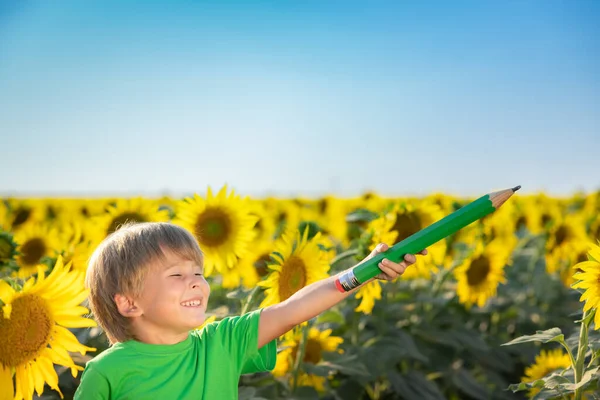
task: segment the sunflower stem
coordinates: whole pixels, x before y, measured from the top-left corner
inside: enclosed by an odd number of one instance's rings
[[[307,322],[303,327],[303,332],[300,345],[297,351],[294,367],[293,379],[292,386],[292,393],[296,393],[295,392],[298,386],[298,379],[305,353],[307,340],[308,336],[309,326]]]
[[[577,384],[581,381],[583,373],[584,368],[584,363],[587,351],[588,343],[588,333],[589,323],[591,319],[589,316],[594,310],[589,310],[584,312],[581,324],[578,347],[577,357],[575,361],[574,370],[575,380],[575,384]],[[575,396],[575,400],[581,400],[583,391],[582,387],[578,387],[575,391],[574,398]]]
[[[250,308],[259,290],[259,286],[255,286],[247,298],[245,303],[243,303],[241,313],[241,315],[244,315]]]
[[[330,263],[330,267],[334,268],[336,264],[345,259],[353,257],[359,253],[358,249],[352,249],[341,253],[334,257]]]

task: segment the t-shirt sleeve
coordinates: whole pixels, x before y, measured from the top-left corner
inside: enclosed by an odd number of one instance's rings
[[[106,377],[94,368],[92,364],[88,364],[85,369],[81,377],[80,383],[74,396],[74,400],[110,400],[110,385]]]
[[[240,316],[226,318],[221,321],[217,331],[221,331],[221,334],[225,335],[225,341],[224,345],[228,348],[241,374],[270,371],[275,367],[276,361],[276,339],[264,345],[262,348],[258,349],[258,333],[260,316],[262,309],[259,309]]]

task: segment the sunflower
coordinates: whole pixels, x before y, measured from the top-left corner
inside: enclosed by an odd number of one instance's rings
[[[391,247],[444,217],[438,205],[423,201],[419,202],[415,201],[409,202],[403,201],[394,203],[392,209],[369,223],[367,231],[371,236],[371,243],[369,248],[370,252],[380,243],[386,243]],[[431,274],[439,271],[438,266],[443,266],[447,248],[446,241],[442,240],[430,246],[427,255],[417,257],[417,261],[407,269],[403,275],[404,279],[419,278],[430,278]]]
[[[451,213],[455,211],[455,207],[457,204],[456,200],[451,196],[441,193],[432,193],[425,198],[426,201],[430,202],[439,206],[441,211],[446,215]]]
[[[257,284],[261,287],[266,288],[266,296],[260,306],[261,308],[279,303],[286,300],[300,289],[317,281],[327,278],[330,267],[326,257],[318,245],[320,238],[320,233],[316,234],[312,239],[308,240],[308,229],[306,229],[301,236],[298,230],[294,238],[285,234],[276,244],[275,250],[272,254],[274,263],[268,266],[271,272],[266,279]]]
[[[575,264],[574,268],[583,271],[574,274],[573,278],[578,281],[572,287],[576,289],[584,289],[584,292],[580,298],[580,301],[585,301],[583,312],[587,311],[593,308],[597,308],[600,304],[600,246],[593,244],[589,244],[588,260]],[[600,312],[596,312],[594,319],[595,330],[600,329]]]
[[[382,288],[379,280],[374,280],[360,287],[356,294],[356,298],[361,300],[359,305],[355,309],[356,312],[362,312],[365,314],[371,314],[371,313],[376,301],[377,300],[381,299]]]
[[[594,215],[600,213],[600,190],[598,190],[587,195],[584,201],[584,205],[583,207],[584,211],[588,214],[592,214]]]
[[[187,198],[178,203],[177,216],[174,223],[181,225],[195,235],[205,255],[204,266],[206,275],[210,276],[214,268],[221,273],[226,273],[226,269],[232,269],[238,261],[238,257],[242,258],[246,255],[248,248],[254,237],[253,227],[257,221],[257,217],[250,214],[249,202],[247,198],[242,199],[232,191],[227,195],[227,188],[225,184],[214,197],[210,187],[208,187],[206,199],[195,194],[193,198]]]
[[[8,222],[8,210],[6,206],[4,201],[0,198],[0,230],[7,230],[9,229]]]
[[[295,231],[298,229],[298,225],[300,221],[300,207],[298,203],[291,200],[270,197],[264,200],[264,206],[267,211],[275,223],[276,227],[275,237],[279,238],[284,234],[293,236]]]
[[[556,203],[546,198],[538,198],[531,196],[523,196],[515,199],[514,204],[514,214],[511,218],[514,223],[514,230],[518,231],[525,228],[530,234],[537,235],[547,231],[554,222],[560,219],[561,215],[560,210]]]
[[[548,236],[545,255],[547,270],[550,274],[557,272],[557,268],[562,264],[563,260],[569,258],[568,253],[575,243],[587,241],[587,236],[585,230],[585,226],[581,215],[569,215],[557,221],[559,222],[551,227]]]
[[[23,199],[8,199],[8,210],[7,223],[12,231],[16,232],[23,227],[29,224],[33,223],[37,224],[43,222],[45,216],[43,208],[33,200]]]
[[[263,202],[254,200],[255,201],[250,201],[250,208],[249,213],[256,217],[256,222],[253,228],[255,235],[255,241],[259,242],[262,241],[271,241],[274,239],[276,232],[276,224],[273,215],[266,210]]]
[[[0,273],[4,268],[8,268],[12,270],[17,268],[16,259],[18,254],[17,249],[18,245],[13,239],[13,235],[0,229]]]
[[[501,208],[481,218],[475,225],[480,225],[482,228],[482,238],[485,244],[493,242],[497,239],[503,242],[503,246],[507,248],[507,253],[512,253],[518,241],[515,232],[515,219],[516,209],[514,203],[510,202],[504,204]]]
[[[575,281],[573,277],[575,273],[582,272],[579,266],[580,263],[588,260],[587,253],[589,248],[592,243],[588,241],[573,242],[570,247],[565,247],[565,254],[559,257],[562,262],[562,264],[555,269],[559,271],[561,280],[566,287],[570,288]]]
[[[535,224],[539,226],[541,232],[549,232],[562,218],[562,211],[558,200],[551,198],[544,194],[539,194],[532,199],[533,205],[538,210]]]
[[[60,256],[51,273],[46,278],[42,267],[38,268],[37,278],[30,278],[19,291],[15,291],[6,281],[0,281],[0,300],[3,305],[0,315],[0,381],[9,385],[3,387],[8,392],[13,393],[16,398],[32,399],[34,390],[40,396],[46,383],[53,389],[59,392],[58,378],[52,363],[70,368],[74,378],[84,368],[74,363],[68,352],[79,352],[84,356],[86,352],[97,350],[80,344],[75,336],[66,328],[80,328],[97,326],[94,320],[82,317],[90,311],[81,305],[89,293],[84,289],[81,273],[70,271],[68,265],[64,265]],[[16,379],[16,387],[13,388],[13,371]]]
[[[315,365],[322,361],[323,357],[323,352],[335,352],[342,353],[343,351],[337,347],[344,341],[342,337],[331,336],[331,328],[320,332],[317,328],[311,327],[308,333],[302,362],[311,363]],[[288,334],[282,344],[283,350],[278,353],[276,365],[273,371],[273,375],[277,377],[284,376],[293,369],[299,349],[299,344],[303,334],[302,330],[297,330]],[[320,392],[325,392],[325,387],[326,377],[313,375],[302,372],[298,377],[298,386],[311,386]],[[293,380],[292,376],[289,380]]]
[[[136,223],[143,222],[163,222],[168,220],[168,211],[164,210],[159,210],[159,204],[155,201],[138,197],[130,199],[119,199],[108,205],[105,212],[93,218],[93,228],[96,235],[95,240],[100,241],[110,234],[116,231],[122,225],[128,222],[132,222]]]
[[[237,266],[240,272],[242,282],[245,287],[252,288],[256,286],[260,280],[266,277],[270,271],[267,264],[272,262],[271,253],[276,249],[276,244],[271,240],[264,240],[256,242],[250,246],[250,249],[245,257],[242,258]]]
[[[30,223],[23,227],[16,233],[14,238],[19,246],[17,249],[21,254],[17,257],[17,262],[19,266],[17,273],[18,278],[24,279],[35,273],[42,260],[42,258],[46,256],[50,257],[55,255],[55,250],[61,247],[57,229],[53,226],[45,224],[38,224]]]
[[[472,251],[478,242],[483,240],[480,233],[481,227],[476,224],[471,224],[461,229],[446,239],[447,247],[447,251],[445,256],[444,265],[446,268],[450,268],[455,264],[460,263],[465,254],[469,249]]]
[[[509,249],[498,238],[497,240],[484,246],[481,242],[477,243],[476,247],[471,256],[466,258],[462,265],[457,267],[454,272],[457,282],[457,293],[459,298],[459,302],[463,304],[469,309],[474,303],[479,307],[483,307],[488,299],[496,295],[499,283],[505,283],[504,268],[509,258]]]
[[[535,357],[535,362],[524,369],[525,376],[520,380],[525,383],[532,383],[540,379],[557,370],[567,368],[572,365],[569,355],[565,353],[561,348],[547,351],[543,349],[540,354]],[[529,390],[528,394],[529,398],[533,398],[541,389],[533,387]]]
[[[594,241],[599,240],[600,240],[600,213],[597,213],[599,214],[595,214],[591,219],[590,217],[590,222],[588,232],[588,237]]]

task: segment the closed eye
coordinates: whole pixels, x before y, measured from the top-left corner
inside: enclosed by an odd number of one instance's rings
[[[181,276],[181,274],[173,274],[169,276],[173,276],[177,277]]]
[[[194,275],[199,276],[203,276],[203,274],[201,273],[197,273]]]

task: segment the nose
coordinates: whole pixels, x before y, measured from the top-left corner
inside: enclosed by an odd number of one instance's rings
[[[198,276],[194,275],[192,278],[191,283],[191,288],[201,288],[201,283],[204,278],[202,276]]]

